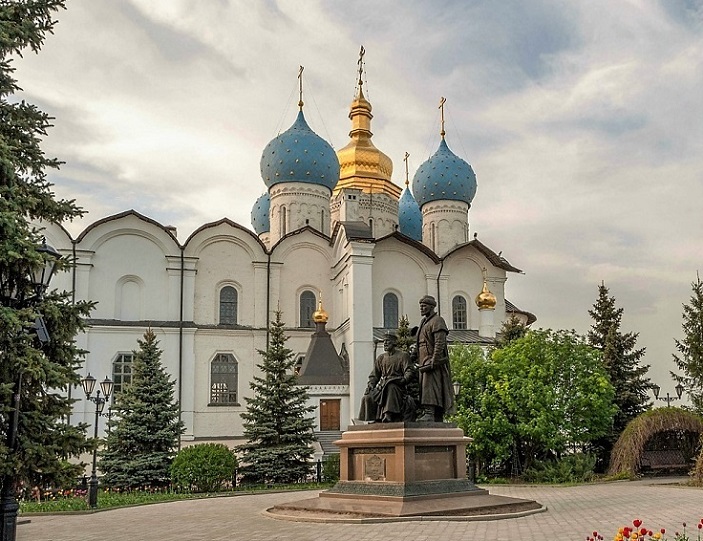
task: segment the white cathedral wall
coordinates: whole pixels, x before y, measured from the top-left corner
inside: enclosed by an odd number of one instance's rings
[[[419,323],[420,318],[418,301],[423,296],[429,294],[436,296],[436,291],[428,288],[428,277],[436,277],[439,267],[426,257],[415,249],[408,246],[395,239],[387,239],[375,245],[374,252],[373,281],[373,327],[383,327],[384,320],[383,307],[383,296],[391,291],[398,296],[399,306],[399,317],[404,315],[408,316],[411,327]]]
[[[498,328],[505,318],[504,286],[506,279],[506,272],[493,266],[478,250],[471,246],[466,246],[449,255],[444,262],[443,274],[447,277],[447,284],[448,298],[443,300],[447,309],[443,310],[448,326],[452,327],[452,300],[457,293],[465,296],[467,303],[468,329],[478,329],[480,324],[480,316],[475,301],[477,295],[481,292],[483,283],[483,268],[487,268],[489,289],[496,297],[497,303],[495,313],[495,324]]]
[[[271,259],[277,264],[279,270],[274,289],[278,294],[271,294],[271,309],[273,313],[278,306],[282,312],[282,317],[287,327],[298,327],[300,323],[299,298],[303,291],[308,290],[312,291],[318,300],[321,292],[323,305],[330,316],[329,327],[333,327],[339,324],[339,316],[331,308],[334,297],[330,271],[332,264],[331,254],[332,250],[327,240],[309,231],[305,231],[294,237],[289,237],[276,247]]]

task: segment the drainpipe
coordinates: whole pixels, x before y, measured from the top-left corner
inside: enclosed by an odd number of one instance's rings
[[[440,316],[441,314],[441,306],[440,283],[440,279],[443,268],[444,259],[442,259],[440,264],[440,268],[437,277],[436,281],[437,297],[437,312]]]
[[[178,415],[179,425],[182,421],[182,401],[183,379],[183,328],[184,324],[183,320],[184,312],[184,249],[182,245],[180,248],[180,288],[179,311],[179,334],[178,357]],[[181,439],[179,435],[177,451],[180,451],[181,447]]]
[[[269,339],[270,317],[270,291],[271,269],[271,252],[267,252],[267,277],[266,306],[266,348],[268,351],[269,345]]]

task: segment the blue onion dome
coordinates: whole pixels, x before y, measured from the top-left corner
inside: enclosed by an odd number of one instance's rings
[[[321,185],[333,190],[339,178],[339,162],[336,154],[330,144],[313,132],[307,123],[301,110],[298,114],[296,121],[289,129],[272,140],[263,151],[260,164],[261,175],[268,188],[278,183],[287,182],[302,182]]]
[[[402,193],[398,203],[399,207],[399,228],[401,233],[417,241],[422,241],[422,214],[419,206],[412,194],[406,180],[406,186]]]
[[[470,165],[451,151],[442,137],[438,150],[426,161],[419,167],[413,178],[412,190],[416,200],[420,207],[429,202],[441,200],[452,200],[465,201],[470,205],[476,193],[477,185],[476,176]]]
[[[256,200],[251,212],[251,223],[254,230],[259,235],[270,231],[270,219],[269,215],[270,207],[270,196],[267,191]]]

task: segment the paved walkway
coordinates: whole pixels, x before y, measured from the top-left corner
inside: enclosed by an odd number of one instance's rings
[[[547,506],[549,511],[525,517],[498,521],[464,522],[453,521],[395,522],[380,524],[323,524],[280,521],[262,515],[262,510],[281,502],[292,501],[309,497],[311,493],[285,493],[252,495],[168,503],[114,510],[82,515],[32,516],[31,523],[18,526],[18,541],[199,541],[239,540],[352,541],[393,540],[424,541],[540,541],[583,540],[593,529],[601,532],[607,541],[613,537],[618,527],[638,518],[655,531],[664,526],[670,539],[684,521],[694,528],[703,515],[703,490],[672,484],[682,479],[656,479],[572,487],[498,486],[487,487],[492,494],[533,499]]]

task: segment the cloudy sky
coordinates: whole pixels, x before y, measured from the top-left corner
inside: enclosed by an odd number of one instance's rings
[[[100,218],[131,208],[176,228],[182,241],[198,226],[227,216],[249,228],[251,206],[265,188],[259,172],[259,155],[270,139],[293,123],[296,114],[298,65],[305,66],[305,113],[311,127],[338,149],[347,143],[350,126],[347,114],[354,94],[359,47],[365,46],[366,93],[374,108],[374,143],[395,161],[394,182],[402,187],[405,176],[403,154],[409,152],[410,176],[438,146],[440,96],[446,96],[447,141],[451,149],[472,164],[478,178],[478,190],[470,215],[471,228],[482,241],[526,273],[508,276],[507,295],[514,304],[539,316],[537,326],[587,331],[598,284],[603,280],[624,310],[623,329],[639,332],[653,380],[674,393],[669,373],[675,338],[681,338],[681,305],[690,299],[690,284],[703,267],[703,0],[604,0],[400,1],[72,0],[42,52],[16,61],[17,76],[27,99],[57,117],[44,149],[67,162],[52,178],[58,196],[75,198],[89,213],[83,221],[66,226],[75,235]]]

